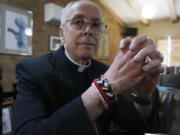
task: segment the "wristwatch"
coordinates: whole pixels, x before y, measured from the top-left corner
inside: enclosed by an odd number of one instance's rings
[[[153,103],[155,99],[154,97],[154,93],[150,98],[146,99],[141,98],[135,93],[130,94],[132,95],[133,100],[137,103],[141,105],[149,105]]]

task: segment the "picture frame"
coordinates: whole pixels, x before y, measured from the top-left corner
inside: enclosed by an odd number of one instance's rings
[[[2,106],[2,131],[3,135],[7,135],[11,134],[12,130],[11,121],[12,117],[11,119],[12,115],[12,104],[8,104],[10,105],[6,105]]]
[[[110,50],[109,46],[110,42],[109,44],[109,35],[107,33],[103,33],[100,41],[99,47],[97,53],[97,58],[100,59],[108,59],[109,57],[109,48]]]
[[[30,11],[21,9],[3,4],[0,4],[0,47],[0,54],[6,54],[25,55],[32,55],[32,43],[33,27],[32,12]]]
[[[56,36],[50,36],[50,45],[49,49],[52,51],[55,51],[59,49],[61,45],[61,42],[60,37]]]

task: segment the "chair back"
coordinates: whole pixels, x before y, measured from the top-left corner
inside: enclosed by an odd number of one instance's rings
[[[160,84],[158,85],[163,86],[172,87],[178,89],[180,89],[180,75],[176,74],[177,75],[169,74],[164,74],[160,75]]]
[[[160,119],[160,132],[163,133],[169,133],[171,129],[173,124],[173,120],[175,119],[175,114],[176,116],[175,111],[176,111],[175,106],[174,92],[169,90],[165,91],[160,91],[160,102],[161,104],[159,113]]]

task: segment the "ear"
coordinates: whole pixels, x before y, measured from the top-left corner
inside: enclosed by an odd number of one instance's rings
[[[60,26],[59,29],[59,33],[61,41],[61,44],[64,44],[65,40],[64,32],[64,28]]]

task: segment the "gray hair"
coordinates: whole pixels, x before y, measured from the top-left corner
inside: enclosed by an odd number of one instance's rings
[[[77,3],[79,2],[77,1],[73,2],[71,2],[65,6],[63,10],[62,9],[61,19],[60,23],[62,27],[64,25],[67,19],[67,15],[68,11],[71,7]]]
[[[77,1],[71,2],[64,7],[62,11],[60,23],[61,27],[62,26],[66,23],[67,19],[67,14],[69,9],[73,6],[81,1],[90,1],[88,0],[81,0]],[[99,11],[101,12],[100,9]],[[101,17],[102,17],[102,16],[101,15]]]

